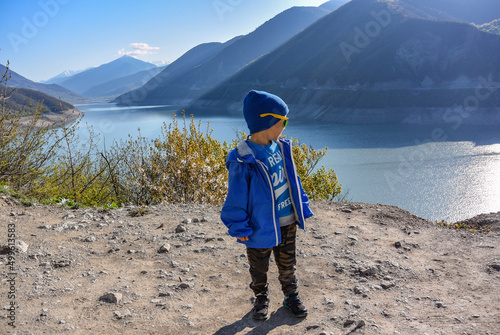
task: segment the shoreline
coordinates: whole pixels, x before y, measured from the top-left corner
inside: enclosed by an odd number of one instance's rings
[[[60,112],[60,114],[52,112],[48,113],[42,113],[39,119],[35,123],[33,128],[37,130],[49,126],[60,127],[65,124],[73,122],[83,115],[84,113],[76,109],[71,109]],[[34,116],[24,116],[19,118],[19,123],[21,128],[25,129],[29,127],[33,122]]]

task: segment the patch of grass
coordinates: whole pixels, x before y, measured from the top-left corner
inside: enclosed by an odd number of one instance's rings
[[[60,197],[56,198],[50,199],[44,199],[40,202],[43,204],[55,204],[73,209],[77,209],[82,207],[82,204],[73,200]]]

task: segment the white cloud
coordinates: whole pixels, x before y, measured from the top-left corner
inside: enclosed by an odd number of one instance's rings
[[[139,56],[151,54],[160,49],[159,47],[153,47],[149,45],[146,43],[132,43],[128,46],[134,50],[130,51],[125,50],[127,49],[122,49],[118,51],[119,56],[120,55]]]

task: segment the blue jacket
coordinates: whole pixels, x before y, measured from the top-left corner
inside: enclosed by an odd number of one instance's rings
[[[245,141],[241,141],[235,149],[230,152],[227,158],[226,166],[229,171],[228,189],[227,197],[221,212],[221,218],[224,224],[228,227],[230,235],[234,237],[243,237],[248,236],[249,240],[244,242],[238,241],[251,248],[270,248],[278,245],[281,241],[281,232],[279,224],[279,219],[276,209],[274,190],[268,170],[264,163],[256,159],[251,149]],[[284,159],[284,166],[290,189],[290,193],[298,224],[300,228],[305,229],[305,219],[314,215],[309,207],[309,201],[298,176],[292,154],[292,145],[290,140],[279,138],[278,143]]]

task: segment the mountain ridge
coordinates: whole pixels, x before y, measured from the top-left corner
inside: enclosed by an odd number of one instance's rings
[[[9,68],[8,73],[10,77],[7,81],[6,86],[14,88],[24,88],[40,92],[50,96],[73,104],[78,103],[86,103],[90,100],[88,98],[76,93],[61,86],[56,84],[48,84],[38,83],[31,80],[21,75]],[[7,69],[4,65],[0,64],[0,73],[3,74],[7,73]]]
[[[246,66],[225,82],[184,108],[195,113],[203,110],[236,115],[241,112],[241,102],[248,89],[260,89],[273,92],[298,109],[297,116],[340,122],[356,122],[356,113],[360,118],[367,109],[374,112],[362,122],[417,122],[418,117],[400,112],[380,116],[383,109],[398,108],[429,108],[429,114],[421,122],[437,122],[447,110],[455,105],[467,102],[468,97],[474,97],[479,85],[489,80],[495,86],[500,78],[500,61],[496,55],[500,54],[500,36],[483,32],[470,23],[442,21],[402,1],[352,0],[336,11],[320,19],[277,49]],[[480,122],[500,124],[500,91],[493,87],[487,98],[480,101],[481,109],[475,111],[484,114]],[[474,122],[474,117],[466,121]]]
[[[35,107],[38,107],[38,111],[42,113],[53,113],[60,114],[64,111],[71,110],[75,108],[72,104],[62,101],[41,92],[25,88],[17,88],[8,94],[9,98],[5,100],[5,106],[9,109],[22,115],[33,115],[35,111]]]
[[[168,65],[137,72],[132,74],[107,81],[93,86],[84,92],[82,95],[93,98],[104,98],[108,99],[109,97],[113,98],[121,94],[125,93],[142,86],[148,82],[152,78],[165,69]]]
[[[117,98],[115,102],[122,105],[126,101],[132,104],[168,104],[191,99],[201,94],[226,79],[239,69],[260,56],[272,50],[320,17],[327,14],[328,10],[315,7],[292,7],[267,21],[250,33],[242,37],[196,67],[165,81],[154,80],[158,83],[155,87],[144,91],[145,96],[138,99],[131,97],[135,92],[130,92]]]
[[[60,85],[83,95],[88,90],[97,85],[99,85],[111,80],[126,76],[145,70],[155,69],[156,65],[125,55],[112,61],[89,69],[72,76],[60,83]]]

